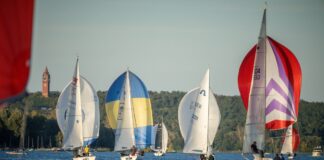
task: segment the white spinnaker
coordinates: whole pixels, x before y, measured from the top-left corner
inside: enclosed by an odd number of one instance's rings
[[[168,140],[168,132],[166,127],[164,123],[162,121],[162,152],[165,153],[166,153]]]
[[[203,80],[200,88],[196,88],[188,92],[182,99],[179,105],[178,116],[180,130],[185,142],[185,146],[183,152],[187,153],[206,154],[211,151],[211,146],[216,134],[220,120],[220,114],[218,106],[215,98],[212,91],[209,87],[209,72],[208,70]],[[199,108],[200,112],[194,109],[198,107],[203,108],[203,110]],[[205,94],[205,96],[202,95]]]
[[[99,100],[96,92],[92,85],[85,78],[81,76],[81,95],[83,122],[83,140],[85,145],[89,145],[92,142],[99,137],[100,120],[99,105]]]
[[[134,127],[133,120],[133,112],[131,100],[130,84],[129,77],[129,72],[127,72],[126,75],[125,81],[123,87],[123,93],[121,98],[120,103],[117,120],[117,128],[115,134],[115,142],[114,151],[119,151],[130,150],[134,145],[135,147]]]
[[[292,143],[293,135],[292,131],[293,132],[292,130],[294,129],[291,127],[294,125],[290,125],[287,129],[286,132],[285,137],[281,151],[281,153],[285,154],[288,153],[292,154],[293,152],[293,143],[292,145],[293,141]]]
[[[80,84],[81,98],[82,118],[83,140],[84,144],[88,144],[97,138],[98,138],[99,134],[99,121],[100,117],[99,110],[99,104],[98,97],[95,90],[94,89],[91,85],[84,77],[80,76]],[[69,96],[71,94],[72,82],[70,82],[63,90],[58,100],[56,113],[57,117],[57,121],[60,129],[64,132],[64,125],[66,120],[66,113],[68,108]]]
[[[80,87],[80,81],[79,70],[78,59],[77,61],[74,73],[72,82],[63,90],[59,98],[57,105],[57,120],[60,128],[63,133],[64,137],[63,138],[63,149],[72,149],[78,147],[83,146],[82,122],[81,100]]]
[[[264,10],[261,29],[260,31],[255,58],[251,86],[247,114],[245,127],[243,147],[243,153],[251,153],[251,144],[255,141],[257,144],[258,149],[264,150],[265,128],[265,114],[266,100],[265,96],[266,70],[265,66],[266,60],[266,10]]]

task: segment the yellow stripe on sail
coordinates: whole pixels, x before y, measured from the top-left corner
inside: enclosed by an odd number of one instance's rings
[[[144,98],[132,98],[132,102],[134,115],[134,120],[135,128],[139,127],[150,126],[148,125],[153,125],[153,121],[151,104],[150,99]],[[119,100],[107,103],[106,104],[106,111],[108,116],[108,120],[109,124],[112,129],[116,129],[117,127],[117,120],[119,104]]]

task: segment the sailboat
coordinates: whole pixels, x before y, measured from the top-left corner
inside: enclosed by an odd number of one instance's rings
[[[89,145],[97,139],[99,135],[99,123],[100,118],[99,109],[99,102],[97,94],[95,90],[88,80],[87,80],[79,74],[79,64],[77,59],[72,80],[63,90],[60,95],[57,104],[56,108],[56,112],[57,120],[59,127],[63,134],[63,149],[68,150],[73,150],[74,154],[73,160],[81,160],[85,159],[90,160],[94,160],[95,156],[90,153],[80,153],[83,149],[87,149]]]
[[[213,155],[213,150],[212,146],[215,136],[217,132],[221,117],[218,105],[216,99],[212,90],[209,84],[209,68],[199,86],[199,87],[192,90],[185,94],[185,95],[181,100],[179,106],[178,113],[178,117],[181,134],[184,140],[184,146],[183,153],[199,154],[204,157],[208,158]]]
[[[153,121],[151,104],[148,92],[143,82],[135,74],[128,70],[116,79],[110,87],[107,93],[106,100],[106,110],[108,115],[108,119],[110,127],[115,131],[115,139],[114,152],[120,152],[122,160],[133,160],[138,158],[136,157],[144,154],[144,151],[139,152],[136,150],[141,150],[152,145],[152,135]]]
[[[264,9],[262,23],[257,45],[252,48],[245,57],[239,69],[238,84],[242,100],[247,111],[244,136],[243,149],[242,151],[244,156],[248,154],[252,153],[251,144],[256,143],[258,152],[253,154],[256,159],[260,159],[264,156],[262,154],[265,148],[265,137],[266,129],[273,130],[278,130],[285,129],[289,126],[297,122],[299,100],[301,85],[301,69],[297,59],[290,50],[267,35],[266,30],[266,9]]]
[[[287,129],[285,133],[282,147],[281,152],[282,154],[286,154],[288,155],[288,159],[292,159],[294,158],[294,154],[298,148],[298,146],[300,142],[300,138],[298,133],[296,129],[292,127],[294,126],[292,125],[290,125]]]
[[[162,156],[166,153],[168,140],[168,132],[164,123],[162,123],[164,122],[156,124],[153,128],[153,139],[155,143],[154,144],[152,150],[154,151],[154,155],[157,156]]]

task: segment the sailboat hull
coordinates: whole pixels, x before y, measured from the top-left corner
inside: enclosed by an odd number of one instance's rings
[[[154,156],[163,156],[165,154],[163,152],[159,151],[158,152],[154,152]]]
[[[137,159],[137,155],[132,155],[134,156],[130,155],[126,155],[128,156],[121,156],[121,160],[136,160]]]
[[[76,157],[72,159],[74,160],[95,160],[96,157],[94,156],[85,156],[83,157]]]
[[[254,160],[272,160],[272,158],[268,158],[264,157],[263,158],[258,154],[253,154]]]

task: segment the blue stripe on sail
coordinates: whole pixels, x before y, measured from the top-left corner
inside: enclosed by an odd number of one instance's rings
[[[93,143],[97,138],[87,138],[89,139],[85,139],[83,143],[83,146],[89,145]]]
[[[120,98],[121,93],[120,93],[123,86],[124,81],[125,77],[125,73],[127,72],[125,72],[119,76],[113,83],[110,87],[107,93],[106,98],[106,103],[109,102],[117,100],[121,99]]]
[[[135,138],[136,146],[137,148],[142,149],[148,147],[153,144],[152,141],[152,131],[153,127],[151,126],[144,126],[146,127],[135,128],[134,130],[135,134]]]
[[[138,77],[133,73],[129,71],[130,80],[131,90],[131,97],[134,98],[149,98],[149,96],[146,87],[139,77]],[[120,98],[121,92],[124,82],[126,76],[126,72],[125,72],[119,76],[113,83],[110,87],[107,93],[106,98],[106,103],[109,102],[117,100],[121,99]]]

